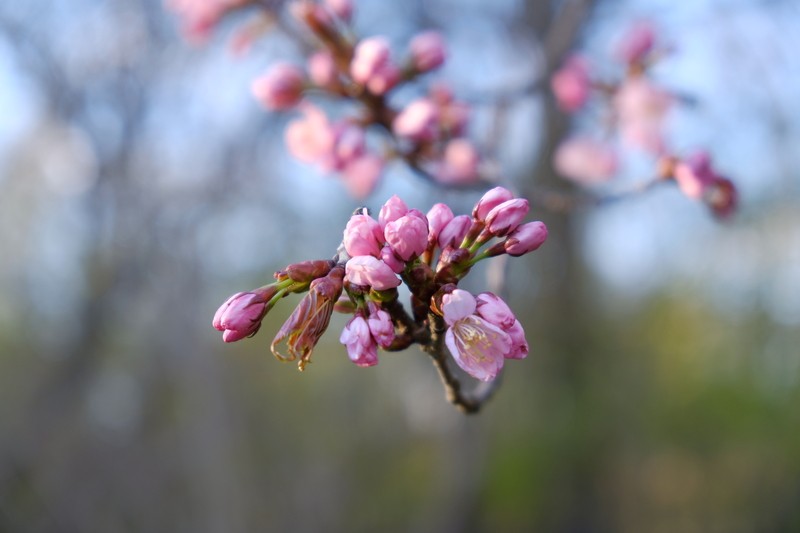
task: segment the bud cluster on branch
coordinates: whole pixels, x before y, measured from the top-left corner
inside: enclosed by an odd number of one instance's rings
[[[427,214],[410,208],[397,196],[390,198],[382,207],[376,220],[362,207],[346,223],[341,248],[333,260],[315,260],[292,264],[274,274],[275,282],[252,291],[236,293],[220,307],[213,320],[213,326],[223,332],[223,341],[232,342],[256,334],[266,313],[281,299],[291,293],[306,293],[271,343],[272,353],[282,361],[297,361],[301,371],[310,362],[313,349],[328,326],[333,310],[353,315],[339,336],[351,361],[362,368],[378,364],[378,350],[401,351],[416,343],[442,363],[445,344],[455,362],[469,375],[482,381],[494,380],[507,360],[527,357],[528,345],[522,326],[505,302],[490,291],[475,295],[457,287],[477,262],[503,254],[519,256],[538,249],[547,238],[547,227],[540,221],[524,222],[529,210],[528,200],[515,197],[509,190],[498,187],[487,192],[476,204],[471,215],[456,215],[443,203],[435,204]],[[410,292],[410,313],[398,300],[398,287],[404,283]],[[448,374],[445,384],[456,379]]]

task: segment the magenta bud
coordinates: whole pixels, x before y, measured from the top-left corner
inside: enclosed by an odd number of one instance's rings
[[[454,217],[452,210],[445,203],[436,203],[429,211],[426,218],[428,219],[429,227],[429,241],[437,243],[439,235],[442,230]]]
[[[591,82],[588,63],[583,57],[575,55],[569,58],[561,68],[552,75],[551,82],[551,88],[558,104],[561,109],[568,112],[574,112],[584,106],[591,94]]]
[[[255,334],[260,327],[262,319],[269,310],[268,303],[276,294],[278,290],[275,285],[269,285],[251,292],[244,292],[236,293],[223,303],[216,312],[212,322],[213,328],[223,332],[223,342],[233,342]]]
[[[370,302],[369,307],[370,310],[368,320],[367,320],[370,332],[372,336],[380,347],[385,348],[389,347],[395,339],[394,326],[391,317],[389,313],[379,308],[373,303]]]
[[[364,255],[379,256],[384,241],[383,232],[378,222],[368,215],[354,215],[349,220],[344,231],[344,237],[343,241],[347,252],[352,257],[360,256]]]
[[[316,85],[320,87],[329,89],[338,85],[338,73],[333,56],[329,51],[320,51],[310,56],[307,63],[307,67],[310,80]]]
[[[516,198],[502,203],[491,210],[486,217],[485,223],[489,232],[494,236],[504,236],[516,229],[527,214],[529,210],[529,203],[527,199]]]
[[[395,273],[402,273],[405,267],[405,263],[397,257],[392,249],[388,244],[381,249],[380,259],[390,267]]]
[[[438,240],[439,246],[444,249],[450,246],[455,248],[459,247],[464,238],[467,234],[472,224],[472,219],[467,215],[459,215],[450,220],[439,233]]]
[[[616,50],[616,55],[618,59],[627,64],[633,64],[642,63],[652,50],[655,44],[656,33],[652,23],[645,21],[641,21],[628,30],[620,42]]]
[[[332,260],[309,260],[298,263],[288,265],[283,271],[277,274],[284,274],[294,281],[302,283],[309,283],[313,280],[327,275],[335,264]]]
[[[358,314],[349,321],[343,330],[340,336],[340,342],[346,346],[348,356],[352,362],[361,367],[368,367],[378,364],[377,351],[377,344],[371,333],[368,322],[362,315]]]
[[[358,256],[350,259],[346,264],[346,277],[347,281],[353,284],[363,286],[370,286],[377,291],[381,291],[396,288],[401,282],[393,270],[384,262],[372,256]]]
[[[482,198],[478,201],[473,210],[472,216],[477,220],[483,222],[490,211],[499,204],[514,198],[514,196],[512,192],[502,187],[495,187],[484,194]]]
[[[507,253],[512,256],[520,256],[537,249],[547,240],[548,232],[546,225],[540,221],[534,221],[522,225],[512,232],[503,243],[504,248]]]
[[[430,100],[426,98],[422,98],[413,101],[407,106],[397,115],[392,124],[392,131],[398,136],[419,143],[434,141],[438,134],[438,126],[439,114],[438,107]]]
[[[384,229],[387,223],[398,219],[408,213],[409,209],[403,200],[396,195],[394,195],[388,199],[379,212],[378,220],[381,228]]]
[[[387,242],[397,256],[404,261],[408,261],[422,254],[427,247],[428,226],[423,214],[421,218],[410,213],[394,221],[387,223],[384,229],[384,234]]]
[[[350,74],[355,82],[365,86],[371,92],[378,95],[384,94],[400,81],[400,70],[392,61],[390,57],[390,48],[388,40],[382,37],[372,37],[363,40],[356,45],[350,67]]]

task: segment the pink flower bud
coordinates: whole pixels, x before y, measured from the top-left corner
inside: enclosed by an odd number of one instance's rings
[[[547,226],[542,221],[534,221],[522,225],[509,234],[508,238],[503,243],[506,253],[512,256],[520,256],[537,249],[545,242],[548,234]]]
[[[349,220],[344,231],[344,238],[343,240],[347,253],[352,257],[367,255],[378,257],[384,241],[383,233],[378,223],[371,216],[365,215],[354,215]]]
[[[324,0],[324,5],[341,20],[345,22],[350,22],[353,12],[353,5],[351,0]]]
[[[429,142],[435,139],[438,133],[438,108],[428,98],[421,98],[412,102],[397,115],[392,124],[392,130],[397,136],[417,142]]]
[[[385,228],[386,224],[399,218],[407,214],[409,210],[405,202],[396,195],[394,195],[388,199],[379,212],[378,220],[381,228]]]
[[[460,215],[453,218],[440,232],[438,238],[438,244],[443,249],[449,246],[455,247],[459,247],[464,238],[470,229],[472,224],[472,219],[466,215]]]
[[[480,293],[476,298],[476,310],[477,314],[489,322],[499,327],[505,331],[513,325],[517,318],[505,302],[501,298],[494,294],[489,292]]]
[[[642,63],[647,56],[652,50],[654,46],[656,37],[655,30],[651,22],[645,21],[641,21],[628,30],[620,42],[616,50],[615,55],[618,59],[627,64],[637,64]]]
[[[332,55],[328,50],[315,53],[309,57],[307,64],[308,71],[310,80],[316,85],[323,88],[331,88],[338,85],[338,72]]]
[[[387,312],[381,309],[373,308],[374,304],[370,306],[370,312],[368,320],[368,324],[370,332],[379,346],[386,348],[390,346],[395,339],[394,326],[391,317]]]
[[[438,203],[431,208],[427,214],[427,218],[429,223],[429,241],[433,242],[437,242],[439,235],[442,230],[454,217],[452,210],[446,204]]]
[[[734,214],[738,205],[738,194],[735,185],[729,179],[718,177],[708,189],[705,198],[706,203],[708,204],[715,216],[724,219],[728,218]]]
[[[490,211],[499,204],[514,198],[514,196],[512,192],[502,187],[495,187],[484,194],[482,198],[478,201],[473,210],[472,215],[475,219],[483,222]]]
[[[374,290],[379,291],[387,290],[397,287],[401,282],[392,269],[384,262],[372,256],[358,256],[350,259],[346,264],[346,280],[353,284],[364,286],[371,286]]]
[[[389,266],[396,274],[402,273],[405,267],[405,263],[397,257],[392,249],[389,245],[385,245],[381,251],[380,258],[383,262]]]
[[[348,353],[348,357],[357,365],[363,367],[373,366],[378,364],[376,341],[371,334],[367,321],[363,316],[357,315],[350,320],[343,330],[340,336],[340,342],[345,345]]]
[[[384,94],[400,81],[400,72],[397,66],[392,63],[390,56],[390,46],[388,40],[382,37],[373,37],[360,41],[354,51],[354,55],[350,67],[350,73],[355,82],[365,86],[373,93],[379,95]]]
[[[582,57],[575,55],[567,59],[566,63],[551,77],[551,87],[559,107],[565,111],[570,112],[578,111],[584,105],[590,96],[591,86],[587,61]]]
[[[607,181],[616,174],[618,166],[617,154],[608,144],[583,137],[575,137],[563,141],[556,150],[553,163],[556,170],[563,176],[576,182],[587,185],[591,185]]]
[[[336,128],[336,136],[331,158],[328,163],[332,170],[342,170],[349,164],[363,155],[366,149],[366,144],[364,131],[361,127],[346,123],[339,123]]]
[[[435,173],[438,182],[453,185],[457,184],[461,185],[475,182],[478,178],[478,166],[480,162],[480,157],[474,146],[469,140],[462,138],[457,138],[448,142],[445,148],[442,162]]]
[[[440,66],[444,63],[446,56],[446,52],[444,39],[438,32],[432,31],[426,31],[415,36],[410,42],[411,60],[413,67],[419,72],[427,72]]]
[[[387,223],[384,229],[384,234],[387,242],[398,257],[404,261],[408,261],[422,254],[425,250],[427,246],[428,228],[427,221],[412,215],[406,215],[394,221]]]
[[[251,292],[244,292],[236,293],[223,303],[216,312],[212,322],[213,328],[223,332],[223,342],[233,342],[255,334],[260,327],[262,319],[268,310],[267,303],[277,292],[273,285]]]
[[[277,63],[267,73],[257,78],[252,85],[252,91],[256,99],[265,107],[272,110],[286,110],[296,105],[301,100],[304,81],[304,76],[301,69],[288,63]]]
[[[485,221],[488,231],[494,236],[504,236],[516,229],[527,214],[529,210],[529,202],[525,199],[516,198],[505,202],[493,208],[487,216]]]

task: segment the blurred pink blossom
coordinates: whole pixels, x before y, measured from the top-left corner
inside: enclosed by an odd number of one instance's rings
[[[443,157],[434,171],[434,177],[441,183],[451,185],[459,184],[460,185],[474,183],[479,177],[478,172],[478,168],[480,161],[480,156],[472,142],[464,138],[457,138],[448,142],[445,147]]]
[[[252,92],[261,105],[268,109],[275,110],[286,110],[294,106],[300,101],[305,80],[303,72],[299,67],[286,63],[277,63],[263,75],[255,79],[252,85]]]
[[[446,52],[445,41],[441,34],[435,31],[426,31],[415,36],[410,43],[411,63],[418,72],[427,72],[436,68],[442,65],[446,58]]]
[[[553,164],[558,173],[567,178],[582,184],[589,185],[606,182],[616,174],[618,167],[618,161],[616,152],[609,144],[586,137],[573,137],[564,141],[558,146],[554,155]]]
[[[438,129],[439,111],[436,105],[430,100],[426,98],[421,98],[413,101],[403,109],[400,112],[395,118],[392,124],[392,129],[395,134],[401,137],[417,142],[428,142],[434,140],[438,134]]]
[[[338,82],[338,72],[332,55],[328,50],[323,50],[315,53],[310,56],[307,62],[307,67],[310,80],[316,85],[323,88],[330,88],[335,86]]]
[[[350,67],[350,74],[355,82],[365,86],[371,92],[378,95],[383,95],[400,81],[400,70],[392,61],[390,55],[390,46],[388,40],[381,36],[364,39],[357,44]]]
[[[673,104],[673,96],[642,76],[635,76],[627,79],[618,89],[614,97],[614,105],[619,123],[619,128],[623,139],[631,144],[655,153],[661,153],[664,148],[663,132],[665,116]]]
[[[554,73],[551,79],[551,87],[559,107],[568,112],[573,112],[583,107],[590,95],[591,89],[591,82],[588,63],[586,59],[576,54],[567,59],[562,67]]]
[[[634,25],[624,34],[615,51],[615,56],[621,61],[627,64],[641,64],[651,52],[654,46],[656,38],[656,34],[655,29],[652,23],[648,21],[640,21]]]

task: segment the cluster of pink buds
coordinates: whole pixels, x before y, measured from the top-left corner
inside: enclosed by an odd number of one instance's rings
[[[444,38],[435,31],[424,31],[410,39],[403,61],[398,61],[393,55],[389,41],[381,35],[355,40],[350,23],[354,8],[348,0],[329,0],[319,3],[308,0],[296,0],[290,4],[290,12],[311,33],[316,48],[303,67],[278,62],[253,82],[252,91],[258,102],[269,111],[300,110],[302,116],[289,124],[285,136],[288,149],[298,160],[315,165],[325,173],[335,173],[341,176],[350,193],[359,198],[368,196],[380,179],[386,158],[401,158],[423,175],[445,185],[464,185],[477,182],[480,156],[475,146],[466,136],[469,107],[455,99],[451,90],[443,84],[434,84],[426,95],[397,108],[388,102],[391,93],[398,88],[443,65],[447,56]],[[308,101],[312,94],[357,104],[358,113],[334,120],[329,119],[323,110]],[[383,134],[391,146],[381,151],[367,145],[370,130]]]
[[[665,54],[666,49],[658,45],[656,33],[652,24],[642,21],[629,30],[618,44],[614,56],[625,68],[620,80],[611,83],[593,78],[588,58],[576,55],[570,56],[551,79],[551,87],[559,107],[566,112],[574,113],[588,108],[593,96],[597,95],[603,123],[613,125],[603,139],[584,134],[567,137],[554,152],[554,167],[562,176],[583,185],[594,185],[608,181],[619,171],[618,146],[613,142],[615,135],[624,146],[640,149],[652,155],[660,179],[675,179],[681,191],[690,198],[705,200],[716,216],[726,217],[733,213],[736,203],[736,191],[731,181],[717,177],[711,170],[708,161],[699,164],[696,156],[692,156],[683,163],[678,164],[682,159],[671,154],[664,133],[665,119],[679,98],[655,82],[650,75],[651,67]]]
[[[264,317],[277,301],[291,293],[307,293],[272,342],[272,352],[281,360],[298,360],[301,371],[309,361],[313,348],[328,326],[332,311],[353,314],[339,337],[353,363],[364,368],[378,364],[378,350],[400,351],[415,343],[439,357],[445,344],[457,365],[470,375],[482,381],[494,380],[506,359],[522,359],[528,354],[528,344],[521,324],[500,297],[487,292],[475,296],[457,286],[478,261],[503,254],[519,256],[538,249],[547,238],[547,227],[540,221],[523,223],[529,211],[528,201],[514,196],[509,190],[498,187],[486,193],[476,205],[471,215],[455,215],[446,204],[436,204],[426,213],[410,208],[397,196],[390,197],[374,219],[365,208],[358,209],[346,224],[342,244],[335,260],[308,261],[290,265],[275,274],[275,282],[259,289],[234,295],[219,308],[212,325],[223,333],[223,341],[231,342],[256,334]],[[398,287],[405,283],[411,294],[411,314],[398,301]]]

